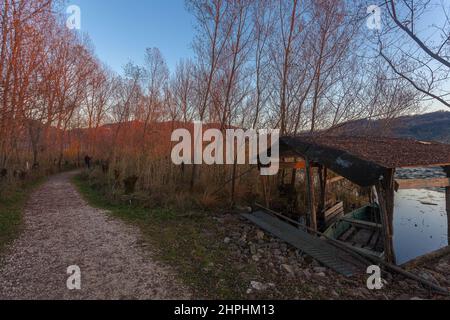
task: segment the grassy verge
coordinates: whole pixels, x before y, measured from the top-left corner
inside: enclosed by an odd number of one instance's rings
[[[230,260],[231,255],[226,245],[221,240],[225,236],[214,219],[205,213],[178,213],[173,210],[160,208],[152,209],[120,203],[114,203],[106,197],[104,193],[92,187],[87,178],[80,175],[75,177],[73,181],[80,192],[92,206],[108,210],[115,216],[135,225],[139,226],[144,236],[155,252],[156,258],[166,263],[174,268],[184,283],[193,289],[195,297],[210,299],[244,299],[249,279],[242,270],[238,270]],[[246,264],[246,271],[251,272],[252,266]]]
[[[44,181],[43,177],[35,180],[28,181],[24,186],[19,184],[15,186],[9,187],[2,191],[0,198],[0,255],[5,249],[6,245],[16,238],[20,232],[22,227],[22,215],[23,209],[28,198],[32,191]]]

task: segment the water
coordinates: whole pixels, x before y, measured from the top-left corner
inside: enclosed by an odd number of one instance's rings
[[[427,254],[445,247],[449,245],[448,237],[449,231],[449,225],[445,202],[445,190],[437,188],[436,189],[404,190],[400,190],[395,194],[394,217],[394,247],[398,264],[402,264],[420,256]],[[441,168],[428,168],[426,169],[402,169],[397,174],[397,178],[418,178],[447,177]]]

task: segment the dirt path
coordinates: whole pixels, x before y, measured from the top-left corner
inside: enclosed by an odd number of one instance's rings
[[[108,216],[104,211],[92,208],[83,200],[70,182],[71,174],[65,173],[51,178],[32,195],[24,213],[25,229],[21,237],[12,244],[8,253],[0,262],[0,299],[178,299],[189,298],[189,291],[178,283],[168,269],[152,260],[148,252],[141,247],[138,230]],[[81,273],[81,290],[68,290],[66,283],[68,277],[67,268],[72,265],[80,266]]]

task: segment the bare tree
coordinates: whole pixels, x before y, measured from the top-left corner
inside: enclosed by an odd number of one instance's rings
[[[193,120],[194,104],[195,98],[193,97],[194,93],[194,72],[195,68],[193,62],[190,60],[181,60],[177,65],[175,73],[171,81],[171,89],[173,96],[174,102],[181,115],[181,120],[185,123],[189,122]]]
[[[450,5],[447,1],[414,0],[403,0],[401,1],[386,1],[385,7],[387,14],[385,30],[378,35],[379,53],[396,75],[406,80],[410,85],[424,96],[424,101],[429,100],[439,103],[450,108],[449,93],[447,83],[450,78],[450,22],[449,17]],[[426,20],[432,17],[433,21],[433,26],[426,28]]]

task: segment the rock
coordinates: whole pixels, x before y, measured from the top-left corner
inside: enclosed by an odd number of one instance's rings
[[[224,240],[225,245],[226,244],[229,244],[231,241],[232,240],[228,237],[227,236]]]
[[[255,281],[251,281],[250,285],[252,289],[259,291],[262,291],[266,289],[267,287],[267,286],[259,282]]]
[[[292,275],[296,274],[295,273],[293,267],[291,265],[283,264],[281,266],[282,269]]]
[[[319,262],[316,260],[312,260],[311,265],[313,267],[320,267],[321,266]]]
[[[311,276],[311,274],[309,270],[307,269],[305,269],[301,272],[304,274],[306,278],[310,278]]]
[[[239,246],[243,247],[246,247],[247,245],[247,243],[241,239],[240,238],[238,242]]]
[[[421,277],[436,284],[439,284],[435,277],[433,277],[430,273],[423,271],[418,275]]]
[[[448,264],[444,263],[438,263],[440,264],[436,266],[435,269],[440,272],[444,273],[449,271],[450,270],[450,266]]]
[[[366,289],[362,289],[360,288],[353,291],[353,293],[354,293],[356,297],[364,299],[366,299],[369,294],[370,296],[370,294]]]
[[[339,298],[341,296],[334,290],[332,290],[331,293],[332,296],[336,298]]]
[[[250,252],[252,255],[256,255],[257,253],[257,249],[255,244],[251,244],[250,247]]]
[[[327,270],[327,268],[321,267],[314,267],[313,269],[315,273],[325,273]]]
[[[250,213],[252,212],[252,208],[247,206],[236,206],[236,210],[239,212],[244,213]]]
[[[399,296],[394,300],[399,300],[403,301],[410,300],[410,296],[406,295],[407,294],[403,294]]]
[[[314,261],[313,260],[310,256],[306,255],[305,257],[304,255],[304,259],[305,263],[309,265],[310,264]]]
[[[256,238],[260,240],[263,240],[265,235],[263,231],[259,230],[256,232]]]
[[[389,273],[385,273],[385,279],[388,281],[392,281],[393,279],[393,278],[392,274],[388,272]]]
[[[258,255],[253,255],[252,258],[253,261],[258,262],[260,260],[260,256]]]
[[[314,274],[319,277],[326,277],[326,274],[322,272]]]

